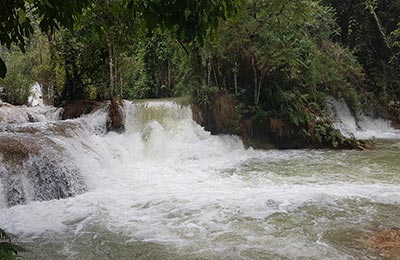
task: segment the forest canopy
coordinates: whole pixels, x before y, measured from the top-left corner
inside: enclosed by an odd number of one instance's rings
[[[266,126],[283,139],[287,136],[296,136],[297,140],[330,143],[335,146],[342,141],[329,126],[330,122],[320,122],[318,118],[327,118],[326,101],[329,96],[345,99],[356,117],[363,111],[372,111],[395,121],[399,119],[400,79],[400,2],[385,0],[357,0],[353,1],[331,0],[253,0],[219,1],[205,0],[197,1],[175,0],[168,1],[102,0],[70,1],[66,4],[53,0],[1,1],[1,57],[8,66],[7,76],[0,84],[3,89],[2,99],[11,103],[25,104],[29,93],[29,85],[36,81],[43,85],[48,99],[60,106],[81,99],[107,99],[111,97],[130,99],[189,96],[205,111],[214,108],[222,92],[234,98],[235,117],[227,126],[213,127],[215,131],[241,134],[243,119],[252,120],[254,135]],[[1,76],[5,76],[5,64],[0,62]]]

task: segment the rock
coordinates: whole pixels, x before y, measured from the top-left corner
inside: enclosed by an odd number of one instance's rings
[[[8,107],[6,108],[14,107],[15,107],[15,106],[9,103],[5,102],[3,102],[2,105],[2,107]]]
[[[109,109],[109,114],[107,124],[107,130],[110,131],[115,131],[119,132],[124,130],[124,119],[122,107],[123,107],[123,102],[112,97]]]
[[[392,145],[393,148],[400,149],[400,142],[398,143]]]
[[[91,100],[79,100],[75,102],[67,105],[66,105],[61,115],[61,117],[63,120],[67,119],[71,119],[78,118],[83,115],[92,113],[104,107],[105,103],[103,102]]]
[[[3,189],[3,193],[6,202],[9,207],[26,203],[30,201],[44,201],[71,197],[86,191],[86,186],[83,178],[78,168],[72,162],[64,148],[49,138],[47,133],[39,132],[31,135],[30,131],[19,133],[2,132],[0,135],[0,177],[2,181]]]
[[[396,228],[390,229],[373,233],[369,236],[368,243],[371,249],[376,252],[385,257],[388,257],[388,259],[400,259],[400,229]]]
[[[203,112],[200,107],[196,104],[192,104],[191,107],[192,113],[192,117],[194,121],[200,125],[204,126],[205,119],[204,118]]]

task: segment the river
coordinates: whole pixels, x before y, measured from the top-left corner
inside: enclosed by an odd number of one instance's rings
[[[0,142],[10,142],[0,159],[0,227],[13,234],[13,241],[31,250],[24,259],[66,259],[70,260],[133,259],[153,260],[180,259],[394,259],[392,255],[385,255],[372,249],[368,241],[369,233],[400,226],[400,149],[396,145],[400,140],[400,132],[388,127],[360,130],[347,127],[348,131],[385,138],[377,142],[377,148],[367,151],[299,150],[263,150],[246,149],[239,138],[232,136],[212,136],[192,120],[190,107],[177,105],[174,101],[126,102],[124,107],[126,131],[122,134],[105,131],[106,113],[104,109],[74,120],[58,121],[58,109],[48,107],[26,108],[1,108]],[[24,148],[26,155],[21,157],[15,144]],[[348,119],[349,115],[340,110],[335,113]]]

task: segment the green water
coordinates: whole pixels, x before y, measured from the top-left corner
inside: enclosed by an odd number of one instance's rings
[[[154,209],[157,213],[146,217],[159,219],[148,223],[148,230],[135,229],[135,221],[128,218],[124,225],[113,223],[109,210],[94,213],[97,217],[69,220],[61,232],[45,231],[38,235],[25,233],[15,240],[33,251],[25,259],[221,259],[397,259],[388,252],[372,249],[367,237],[373,232],[400,226],[400,150],[392,147],[390,142],[382,142],[372,151],[340,151],[318,150],[284,151],[249,151],[251,156],[234,167],[210,171],[214,179],[197,180],[207,184],[198,188],[208,189],[209,194],[197,205],[198,198],[178,193],[165,197],[164,201],[158,196],[148,197],[147,205],[133,203],[128,207]],[[213,181],[230,183],[219,188]],[[56,202],[50,202],[48,206],[57,209]],[[120,214],[126,214],[127,209],[121,208]],[[230,188],[235,190],[225,191]]]

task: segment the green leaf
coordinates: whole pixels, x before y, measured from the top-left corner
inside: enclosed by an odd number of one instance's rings
[[[10,241],[10,238],[6,232],[2,229],[0,229],[0,240],[6,240]]]
[[[45,0],[46,5],[51,8],[55,8],[54,7],[48,0]]]
[[[26,20],[26,16],[24,10],[20,9],[19,11],[18,9],[18,13],[19,21],[20,23],[24,23]]]
[[[22,252],[26,252],[28,251],[24,248],[20,246],[13,244],[9,242],[0,242],[0,252],[9,253],[16,255],[17,255]]]
[[[6,65],[2,59],[1,57],[0,60],[0,78],[3,78],[4,79],[6,75],[7,71]],[[1,233],[0,236],[1,238]]]

